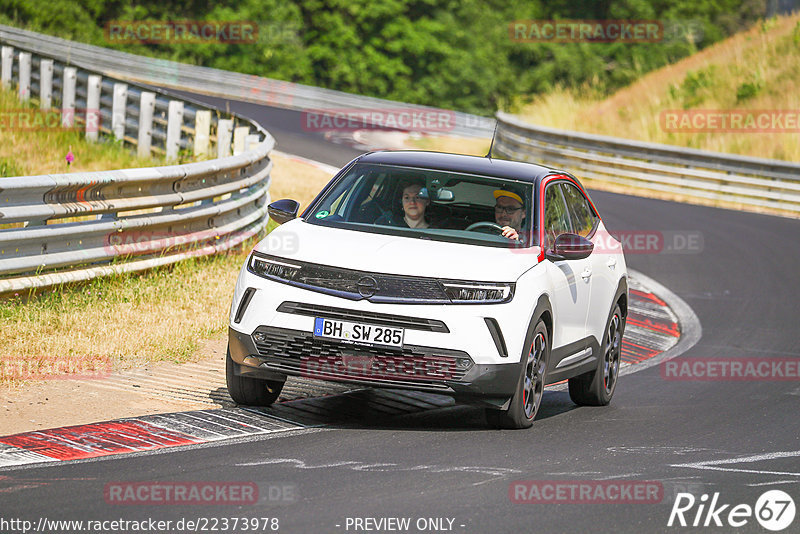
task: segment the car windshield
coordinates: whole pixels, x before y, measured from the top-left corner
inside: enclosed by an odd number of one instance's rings
[[[436,170],[377,164],[356,164],[320,195],[304,215],[304,221],[314,224],[367,232],[497,247],[527,247],[535,244],[532,222],[536,220],[532,199],[532,184],[520,181]],[[520,238],[513,240],[501,235],[504,226],[514,227]]]

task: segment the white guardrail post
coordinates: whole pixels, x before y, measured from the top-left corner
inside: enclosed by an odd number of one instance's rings
[[[97,141],[101,125],[100,104],[100,97],[102,78],[97,75],[89,75],[87,82],[87,98],[86,121],[85,125],[86,131],[86,138],[91,141]]]
[[[246,151],[246,139],[249,132],[249,128],[245,126],[240,127],[236,127],[234,130],[233,139],[233,155],[236,156]]]
[[[0,77],[3,89],[9,89],[11,86],[13,67],[14,48],[10,46],[2,46],[0,58],[1,63],[0,68]]]
[[[77,72],[74,67],[66,67],[63,69],[62,84],[62,102],[61,106],[62,112],[62,126],[68,128],[74,127],[75,119],[75,100],[76,90]]]
[[[8,228],[0,231],[0,294],[63,283],[85,280],[99,276],[147,269],[202,255],[214,254],[230,249],[262,231],[266,224],[269,180],[272,164],[268,156],[274,145],[274,141],[264,130],[265,139],[254,151],[234,157],[182,165],[88,173],[60,174],[2,179],[0,221],[11,223],[39,219],[54,223],[63,217],[109,214],[139,209],[138,215],[97,219],[76,224],[50,224],[40,227]],[[185,207],[177,211],[169,209],[179,204]],[[124,261],[111,263],[116,258]]]
[[[181,133],[183,122],[184,105],[182,101],[170,100],[168,108],[168,121],[166,137],[166,160],[173,161],[177,159],[180,145]]]
[[[142,92],[140,99],[138,130],[138,157],[150,157],[152,139],[153,117],[155,106],[155,94],[151,92]]]
[[[223,252],[260,233],[266,227],[273,139],[262,127],[248,120],[232,116],[217,121],[219,159],[177,165],[106,171],[0,178],[0,295],[166,265],[189,258]],[[136,144],[140,155],[149,159],[151,152],[165,153],[169,161],[178,158],[182,150],[193,150],[197,154],[209,153],[213,113],[206,105],[183,98],[169,98],[163,91],[154,92],[134,83],[124,83],[110,75],[104,78],[94,66],[108,51],[102,51],[91,63],[75,61],[69,46],[42,54],[39,46],[47,36],[37,35],[24,43],[9,42],[0,24],[3,81],[10,87],[15,81],[21,98],[30,98],[37,76],[31,81],[31,65],[38,65],[38,93],[41,107],[53,106],[54,90],[59,92],[63,126],[76,127],[76,106],[85,107],[85,138],[96,141],[103,130],[119,140]],[[237,121],[237,156],[230,156],[233,121]],[[20,60],[20,68],[14,69],[15,54]],[[76,217],[82,218],[80,224],[66,222]]]
[[[112,132],[116,140],[121,141],[124,139],[125,129],[128,88],[127,84],[121,83],[115,83],[113,87],[112,114]]]
[[[217,124],[217,157],[219,158],[226,157],[231,155],[231,144],[233,125],[233,119],[220,119]]]
[[[258,144],[259,142],[259,136],[256,134],[248,134],[246,137],[246,150],[249,151],[253,150]]]
[[[206,157],[209,153],[211,118],[211,110],[200,110],[196,112],[195,119],[195,128],[193,153],[195,157]]]
[[[53,60],[43,59],[40,62],[39,95],[41,110],[46,110],[52,108],[52,94],[53,70],[54,64]]]
[[[18,88],[20,101],[25,102],[30,99],[31,66],[31,53],[20,52],[18,57],[19,63],[19,81]]]

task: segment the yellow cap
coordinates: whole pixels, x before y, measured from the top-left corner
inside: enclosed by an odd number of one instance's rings
[[[513,192],[506,190],[499,189],[494,191],[494,195],[495,199],[496,199],[502,196],[508,197],[513,199],[517,201],[524,206],[524,200],[517,194]]]

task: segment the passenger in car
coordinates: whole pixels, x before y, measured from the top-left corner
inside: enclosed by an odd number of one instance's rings
[[[430,224],[425,215],[426,209],[431,201],[422,192],[425,183],[421,180],[413,180],[405,185],[402,190],[401,204],[403,213],[402,217],[389,213],[383,215],[376,220],[374,224],[414,228],[429,228]]]
[[[496,200],[495,209],[495,216],[497,224],[502,226],[502,235],[509,239],[516,240],[520,240],[520,233],[525,218],[524,201],[520,194],[509,189],[499,189],[494,191],[494,196]]]

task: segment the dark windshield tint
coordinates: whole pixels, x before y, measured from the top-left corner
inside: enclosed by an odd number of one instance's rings
[[[532,210],[532,184],[524,182],[435,170],[372,164],[356,164],[308,209],[305,220],[313,224],[332,226],[360,231],[492,246],[529,246],[534,244],[530,221],[536,221]],[[511,226],[519,233],[520,240],[510,240],[500,235],[503,226]]]

